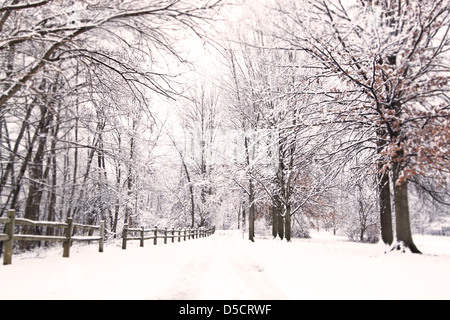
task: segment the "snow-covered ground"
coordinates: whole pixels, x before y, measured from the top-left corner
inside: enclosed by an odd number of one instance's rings
[[[396,252],[385,254],[383,245],[350,243],[343,238],[335,237],[322,233],[314,233],[311,240],[295,240],[291,243],[268,239],[258,240],[255,244],[242,239],[242,233],[219,231],[213,237],[173,244],[153,246],[150,240],[143,249],[137,243],[130,244],[128,250],[124,251],[115,244],[109,244],[102,254],[97,252],[97,246],[73,246],[70,259],[61,258],[61,250],[56,249],[30,254],[13,256],[13,266],[0,266],[0,299],[146,299],[241,300],[312,299],[450,299],[450,238],[415,236],[415,242],[425,255]]]

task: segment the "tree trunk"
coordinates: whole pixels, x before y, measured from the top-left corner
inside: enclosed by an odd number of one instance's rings
[[[272,207],[272,235],[275,240],[278,235],[278,211],[276,202],[274,199]]]
[[[381,234],[383,242],[387,245],[392,245],[394,241],[392,218],[391,198],[390,189],[390,184],[389,173],[385,172],[380,174],[378,185],[379,191],[380,218]]]
[[[39,122],[39,126],[36,130],[39,132],[38,145],[30,170],[30,183],[28,195],[26,202],[24,218],[35,221],[39,220],[40,206],[44,190],[43,189],[46,178],[44,175],[44,159],[50,122],[52,118],[51,112],[49,112],[49,108],[45,106],[41,106],[41,121]],[[35,234],[40,235],[41,230],[37,227],[24,226],[22,229],[23,234]],[[27,250],[31,249],[35,246],[36,242],[23,242],[21,248]]]
[[[51,167],[51,187],[49,197],[49,201],[48,216],[47,221],[56,221],[56,212],[57,192],[56,187],[57,189],[57,183],[58,179],[57,174],[57,164],[56,149],[58,138],[59,129],[60,125],[59,116],[55,115],[56,125],[52,131],[51,150],[51,154],[49,159]],[[46,236],[52,236],[56,234],[54,228],[48,227],[46,231]]]
[[[272,226],[274,239],[278,236],[282,239],[284,238],[284,220],[282,214],[282,207],[280,197],[277,195],[275,195],[273,201],[273,224]]]
[[[130,142],[130,156],[128,165],[127,182],[127,204],[125,210],[125,217],[124,221],[132,228],[135,227],[133,223],[134,223],[133,214],[133,209],[131,205],[131,200],[133,196],[134,190],[133,191],[134,187],[135,180],[133,166],[135,147],[134,144],[134,136],[132,136]],[[133,130],[135,129],[134,124],[133,122]]]
[[[281,240],[285,239],[284,238],[284,227],[285,225],[284,218],[281,213],[281,211],[279,208],[278,215],[278,234]]]
[[[394,241],[392,218],[391,196],[390,191],[390,181],[389,172],[384,168],[384,164],[381,157],[382,157],[381,152],[382,153],[387,144],[388,138],[386,130],[380,128],[377,131],[377,153],[380,158],[378,165],[378,191],[380,214],[380,218],[381,236],[384,244],[391,246]]]
[[[114,216],[111,222],[112,231],[115,239],[117,236],[117,225],[118,223],[121,204],[121,200],[119,196],[118,196],[115,201],[114,212]],[[121,195],[122,176],[121,161],[119,161],[115,160],[115,171],[116,185],[117,193]],[[117,133],[118,145],[118,151],[119,155],[122,151],[122,149],[121,136],[119,130]]]
[[[288,242],[292,241],[291,240],[291,209],[290,205],[287,205],[284,219],[285,237]]]
[[[254,226],[255,218],[255,195],[254,184],[252,176],[253,172],[253,167],[252,167],[250,151],[249,146],[250,148],[249,138],[245,136],[244,142],[246,157],[247,164],[249,167],[249,175],[250,173],[249,186],[248,196],[249,202],[249,213],[248,217],[249,223],[249,240],[253,242],[255,242],[254,238],[255,234]]]
[[[416,246],[413,241],[411,229],[410,218],[408,195],[408,184],[407,180],[399,179],[400,166],[397,162],[394,165],[394,187],[396,222],[396,226],[398,246],[403,246],[410,249],[412,253],[421,254],[421,253]]]
[[[190,185],[189,186],[190,197],[191,207],[191,228],[194,228],[195,226],[195,200],[194,189],[193,185],[192,185],[189,180]]]
[[[255,198],[253,181],[254,180],[250,179],[249,186],[250,191],[249,194],[249,240],[253,242],[255,242],[254,238],[255,236],[255,228],[254,230],[255,224],[254,226],[255,218],[255,206],[254,201],[255,203]]]
[[[246,210],[244,205],[242,208],[242,229],[245,233],[246,227]]]
[[[68,213],[68,217],[74,218],[78,215],[82,208],[82,205],[85,200],[84,198],[85,196],[87,182],[89,178],[92,164],[94,158],[95,152],[98,146],[99,141],[97,136],[94,137],[91,148],[88,153],[88,157],[86,166],[86,170],[81,185],[79,194],[78,199],[69,211]],[[105,128],[98,123],[96,132],[100,132]],[[74,178],[73,182],[73,187],[72,192],[75,192],[75,187],[77,184],[77,182]],[[79,157],[76,153],[75,160]],[[74,170],[74,177],[76,173]]]

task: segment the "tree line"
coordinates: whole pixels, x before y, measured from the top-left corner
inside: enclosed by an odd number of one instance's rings
[[[227,54],[234,85],[234,103],[239,111],[247,107],[249,131],[260,126],[276,131],[279,163],[277,173],[265,177],[271,181],[264,182],[249,168],[250,190],[254,181],[261,182],[272,199],[274,216],[274,236],[280,235],[280,223],[284,225],[284,233],[289,241],[292,216],[299,210],[305,215],[312,204],[316,215],[331,202],[327,198],[336,178],[342,179],[346,171],[351,175],[346,177],[362,197],[354,209],[363,214],[367,207],[378,209],[382,240],[388,245],[420,253],[412,238],[408,186],[412,184],[441,204],[448,206],[449,140],[448,54],[449,44],[449,1],[306,1],[266,1],[261,10],[254,10],[252,33],[244,33]],[[372,181],[378,200],[370,205],[363,204],[362,199],[367,197],[367,181]],[[270,15],[270,24],[265,18]]]

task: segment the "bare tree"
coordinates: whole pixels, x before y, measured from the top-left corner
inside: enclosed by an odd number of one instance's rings
[[[222,128],[224,120],[224,112],[220,109],[219,96],[215,89],[210,87],[203,83],[197,88],[191,88],[191,92],[187,99],[182,101],[177,111],[179,120],[183,133],[184,142],[177,141],[173,133],[172,142],[180,158],[188,187],[190,200],[190,211],[192,228],[196,224],[200,226],[210,225],[212,210],[217,211],[216,197],[219,186],[215,185],[215,181],[221,173],[221,163],[217,146],[221,142],[216,140]]]

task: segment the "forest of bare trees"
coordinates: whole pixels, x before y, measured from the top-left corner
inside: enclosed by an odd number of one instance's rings
[[[259,234],[287,239],[309,236],[310,229],[325,229],[348,235],[351,240],[376,242],[380,239],[390,247],[420,253],[413,240],[413,232],[433,231],[434,224],[448,226],[450,209],[450,101],[448,80],[450,73],[450,1],[276,0],[237,1],[215,0],[113,0],[0,0],[0,218],[12,207],[22,217],[33,220],[64,221],[68,217],[89,225],[105,219],[109,237],[119,236],[122,224],[181,227],[215,226],[226,229],[244,228],[253,242]],[[52,235],[52,229],[22,231]],[[28,250],[37,244],[27,243]]]
[[[90,223],[106,218],[112,233],[116,233],[119,220],[127,220],[131,225],[138,220],[155,199],[152,194],[154,170],[152,154],[162,133],[154,116],[154,94],[175,100],[180,94],[172,80],[173,75],[170,65],[183,60],[176,47],[177,32],[185,36],[187,32],[202,34],[199,22],[214,18],[219,1],[198,3],[189,1],[28,1],[13,0],[1,2],[0,51],[2,64],[0,105],[1,111],[1,216],[9,208],[14,208],[28,219],[62,220],[69,216]]]

